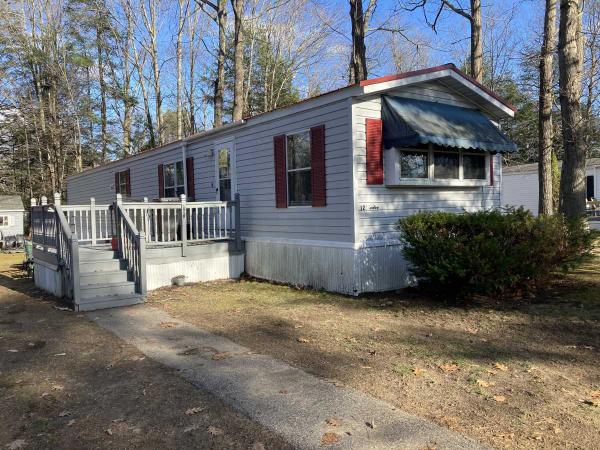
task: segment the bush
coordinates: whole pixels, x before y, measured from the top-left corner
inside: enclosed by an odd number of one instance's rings
[[[419,280],[434,287],[448,297],[460,298],[475,294],[486,295],[512,295],[522,290],[532,290],[551,275],[552,271],[577,263],[583,255],[589,252],[593,245],[594,235],[586,230],[584,219],[570,223],[561,216],[547,216],[534,217],[531,213],[520,208],[503,211],[486,211],[471,213],[455,214],[443,212],[423,212],[401,219],[398,223],[405,256],[411,265],[411,271]]]

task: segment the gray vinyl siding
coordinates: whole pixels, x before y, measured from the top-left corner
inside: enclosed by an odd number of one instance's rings
[[[350,115],[350,100],[344,99],[293,114],[277,115],[271,120],[248,121],[245,125],[204,137],[200,136],[188,142],[186,155],[194,158],[194,173],[196,201],[216,200],[214,142],[233,137],[235,141],[237,188],[241,198],[242,236],[246,238],[269,239],[288,239],[342,242],[354,242],[353,214]],[[322,208],[302,207],[275,208],[275,185],[273,136],[309,129],[320,124],[325,124],[325,146],[327,206]],[[145,155],[124,160],[69,178],[67,197],[69,204],[88,203],[90,197],[96,197],[96,203],[105,203],[114,201],[114,172],[130,169],[131,197],[138,200],[145,196],[152,200],[158,196],[157,164],[181,160],[181,143],[176,143],[162,149],[149,152]]]
[[[453,212],[471,211],[500,206],[501,158],[494,156],[494,186],[464,187],[387,187],[383,185],[367,185],[366,174],[366,161],[365,118],[381,118],[381,101],[379,95],[357,98],[352,106],[354,151],[354,191],[356,234],[356,242],[360,243],[364,242],[397,239],[398,235],[395,225],[398,219],[422,210],[441,210]],[[431,82],[399,89],[390,93],[394,95],[473,108],[474,106],[442,85]]]
[[[9,226],[0,226],[0,237],[5,236],[24,235],[24,211],[15,211],[11,210],[9,211],[5,210],[5,211],[0,210],[0,216],[9,216]]]

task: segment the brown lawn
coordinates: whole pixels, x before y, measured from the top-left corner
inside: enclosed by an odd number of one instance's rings
[[[159,290],[150,295],[150,303],[204,329],[225,336],[258,352],[269,354],[324,378],[333,379],[388,401],[403,409],[497,447],[508,448],[598,448],[600,441],[600,258],[586,264],[575,273],[557,278],[544,295],[527,303],[503,305],[483,302],[467,307],[445,307],[413,292],[356,298],[253,281],[207,283]]]
[[[291,448],[276,436],[224,405],[213,397],[193,387],[171,371],[148,359],[135,349],[92,323],[83,315],[54,309],[55,302],[34,289],[30,280],[22,278],[23,273],[13,265],[24,259],[22,255],[0,255],[0,424],[0,448],[47,449],[111,448],[144,449],[168,448],[235,449],[272,449]]]

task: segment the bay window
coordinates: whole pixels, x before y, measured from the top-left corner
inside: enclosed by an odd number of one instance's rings
[[[491,155],[489,153],[438,147],[432,145],[427,148],[392,148],[384,150],[384,176],[386,185],[411,185],[434,186],[478,186],[485,185],[490,178],[489,168]]]

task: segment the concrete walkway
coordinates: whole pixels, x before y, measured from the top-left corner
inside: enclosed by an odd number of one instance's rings
[[[150,358],[179,371],[182,376],[193,384],[212,393],[231,406],[272,430],[299,449],[315,449],[334,441],[330,448],[359,449],[476,449],[487,448],[463,436],[401,411],[389,404],[353,389],[337,386],[333,383],[316,377],[271,357],[257,354],[222,337],[215,336],[170,316],[161,310],[145,305],[91,312],[88,317],[139,349]]]

